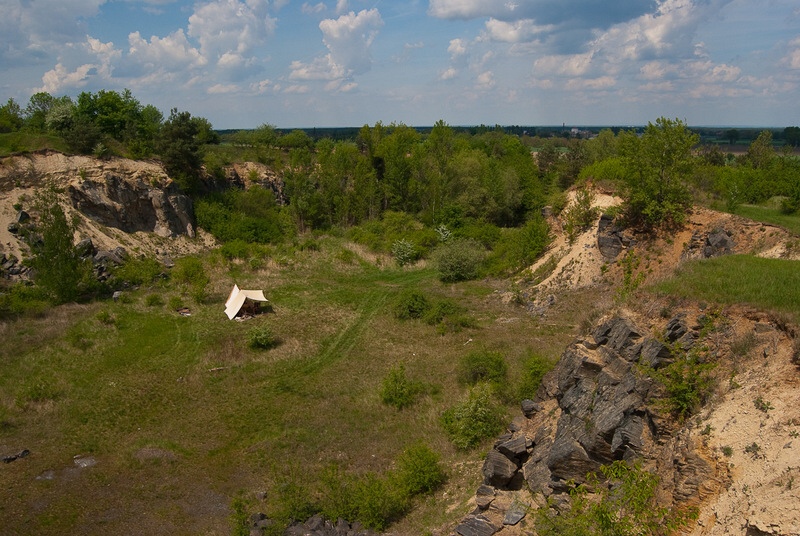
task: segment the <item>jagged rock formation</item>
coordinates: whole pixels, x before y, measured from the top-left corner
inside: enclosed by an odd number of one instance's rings
[[[659,503],[681,507],[700,506],[725,493],[734,478],[723,451],[710,448],[711,425],[699,430],[697,421],[680,422],[667,413],[664,405],[658,402],[666,397],[663,386],[648,372],[668,366],[676,354],[674,348],[688,349],[701,346],[719,365],[719,375],[724,375],[730,359],[739,360],[743,357],[731,354],[730,345],[743,333],[754,341],[754,356],[760,351],[789,364],[793,335],[780,331],[776,323],[761,315],[738,320],[735,326],[697,310],[681,312],[647,327],[627,315],[617,315],[599,324],[589,335],[575,340],[565,351],[555,369],[547,375],[535,399],[522,402],[522,414],[509,425],[509,433],[499,438],[484,460],[482,486],[476,491],[475,508],[454,530],[458,535],[530,534],[531,524],[524,522],[525,512],[548,504],[565,504],[571,487],[586,480],[586,475],[615,460],[639,460],[660,476]],[[774,503],[749,508],[754,511],[753,521],[742,520],[743,525],[774,528],[780,530],[748,528],[746,534],[790,535],[798,533]],[[723,397],[730,387],[719,381],[716,396]],[[771,468],[780,473],[793,470],[791,465]],[[793,512],[794,524],[800,513]],[[714,533],[700,530],[696,534]]]

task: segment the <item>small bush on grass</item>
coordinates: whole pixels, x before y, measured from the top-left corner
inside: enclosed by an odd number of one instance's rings
[[[461,450],[468,450],[474,448],[482,441],[497,434],[503,427],[502,412],[492,400],[492,388],[487,384],[479,384],[472,389],[465,400],[444,412],[441,419],[442,424],[455,447]]]
[[[113,276],[121,283],[127,283],[131,285],[138,285],[149,284],[157,280],[165,271],[164,266],[155,259],[148,257],[143,258],[130,258],[123,264],[113,270]]]
[[[164,305],[164,302],[160,294],[154,293],[150,293],[145,298],[145,305],[149,307],[159,307]]]
[[[419,254],[413,243],[405,239],[399,239],[394,242],[391,247],[391,253],[397,264],[401,267],[412,264],[419,258]]]
[[[279,341],[274,335],[270,327],[266,325],[252,327],[248,333],[248,344],[252,349],[268,350],[277,346]]]
[[[394,316],[399,320],[417,319],[421,318],[431,309],[431,304],[427,297],[422,293],[416,290],[409,290],[400,294],[395,301],[393,309]]]
[[[401,409],[411,406],[414,402],[418,394],[422,392],[423,388],[422,384],[409,379],[406,374],[405,369],[402,364],[391,369],[388,374],[383,380],[380,395],[382,403]]]
[[[395,470],[393,474],[395,485],[405,494],[410,497],[431,492],[435,490],[443,484],[446,478],[445,472],[440,464],[440,456],[426,445],[421,443],[417,443],[406,448],[397,460]]]
[[[499,352],[494,352],[483,349],[472,352],[462,357],[459,366],[459,381],[463,384],[473,386],[480,382],[487,382],[495,386],[499,385],[506,377],[507,371],[507,365],[503,355]]]
[[[485,249],[475,240],[453,239],[441,245],[434,250],[432,256],[433,261],[437,268],[440,281],[447,283],[465,281],[477,278],[479,273],[479,268],[485,256]]]
[[[26,316],[35,317],[42,316],[51,305],[46,292],[40,287],[30,285],[20,282],[0,292],[0,318],[8,316]]]
[[[549,225],[541,215],[537,215],[520,228],[510,229],[504,229],[502,235],[495,245],[491,254],[486,262],[488,272],[493,275],[501,275],[515,272],[528,267],[543,253],[552,240]]]

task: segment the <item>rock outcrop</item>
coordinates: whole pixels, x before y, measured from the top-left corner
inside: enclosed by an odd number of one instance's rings
[[[506,434],[498,438],[483,464],[483,483],[476,492],[475,507],[455,529],[455,534],[525,534],[514,528],[529,512],[547,504],[567,504],[571,487],[586,481],[587,473],[599,473],[600,467],[616,460],[639,461],[660,476],[658,499],[661,504],[680,507],[697,506],[722,493],[731,482],[730,470],[724,457],[708,449],[709,426],[701,432],[692,421],[682,422],[668,414],[663,401],[667,395],[653,371],[669,366],[676,357],[696,346],[718,360],[729,354],[733,329],[713,314],[685,311],[644,327],[628,316],[620,315],[603,321],[588,335],[578,339],[568,346],[554,370],[546,375],[535,399],[522,401],[520,415],[509,426]],[[754,333],[764,333],[764,321],[738,327]],[[782,347],[791,347],[789,339],[782,335]],[[770,348],[778,344],[764,336],[764,341]]]

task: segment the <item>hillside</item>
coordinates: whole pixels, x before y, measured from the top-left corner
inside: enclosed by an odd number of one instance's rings
[[[13,533],[129,533],[133,527],[149,534],[227,534],[238,503],[249,513],[278,511],[280,501],[301,489],[321,493],[315,478],[332,462],[356,473],[387,470],[406,444],[423,440],[441,453],[449,476],[447,483],[388,529],[387,534],[531,534],[535,508],[565,492],[567,480],[580,480],[611,458],[637,456],[661,476],[659,499],[663,504],[699,508],[699,517],[685,531],[696,536],[725,534],[790,536],[800,534],[800,486],[793,483],[800,474],[800,372],[797,365],[796,316],[751,304],[719,303],[662,292],[656,285],[680,275],[689,260],[743,254],[794,262],[800,258],[797,238],[781,228],[695,206],[684,228],[663,237],[636,236],[601,219],[570,242],[559,217],[549,217],[556,238],[544,256],[515,281],[485,280],[446,286],[425,265],[399,270],[387,259],[337,237],[318,237],[310,249],[273,250],[269,257],[243,262],[209,256],[204,267],[211,276],[206,299],[193,301],[189,288],[155,284],[120,302],[62,306],[40,318],[3,321],[0,414],[0,455],[11,458],[0,472],[0,488],[16,492],[0,505],[0,517]],[[157,164],[105,161],[48,153],[5,160],[0,168],[1,253],[22,256],[24,249],[8,228],[44,181],[55,180],[69,195],[64,207],[82,219],[76,239],[91,238],[98,250],[124,247],[130,254],[172,257],[207,251],[216,244],[178,210],[183,202]],[[516,400],[508,405],[509,434],[470,453],[454,449],[440,429],[439,414],[465,391],[456,381],[458,360],[474,347],[502,351],[509,363],[509,384],[519,379],[524,358],[532,351],[560,360],[523,412]],[[662,366],[664,341],[696,344],[715,363],[707,403],[681,423],[655,401],[665,397],[657,381],[641,378],[638,365]],[[433,299],[457,302],[469,318],[462,326],[401,321],[390,315],[391,303],[406,289],[419,289]],[[233,282],[267,290],[274,312],[246,322],[223,323],[221,306]],[[379,403],[380,380],[398,363],[428,388],[415,407],[400,412]],[[268,325],[280,336],[280,344],[265,354],[248,348],[245,342],[253,325]],[[609,193],[597,191],[595,204],[604,209],[620,202]],[[171,305],[180,302],[192,315],[179,316]],[[522,516],[513,523],[502,523],[511,510]]]

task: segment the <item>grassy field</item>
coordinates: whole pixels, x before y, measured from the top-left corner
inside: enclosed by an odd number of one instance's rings
[[[395,528],[401,534],[421,534],[428,528],[459,518],[480,481],[480,468],[488,443],[470,452],[456,451],[443,431],[439,416],[468,393],[457,381],[459,360],[475,348],[500,352],[507,361],[509,384],[519,381],[523,361],[533,352],[555,360],[592,310],[583,306],[577,315],[569,297],[562,297],[545,323],[498,297],[505,283],[485,280],[454,285],[442,285],[431,268],[400,269],[350,250],[339,238],[322,238],[319,250],[293,251],[256,264],[257,271],[212,254],[203,261],[211,280],[207,299],[198,305],[170,282],[133,291],[120,301],[58,307],[37,318],[26,318],[0,323],[0,454],[5,456],[28,449],[31,455],[0,467],[0,516],[5,534],[231,534],[232,504],[244,504],[247,512],[274,512],[284,508],[288,488],[313,501],[319,493],[319,475],[333,463],[349,474],[384,473],[407,446],[421,441],[440,455],[449,477],[443,489],[420,502]],[[471,327],[458,329],[395,318],[391,308],[398,294],[412,288],[435,300],[449,300],[463,308]],[[242,288],[264,288],[274,310],[244,322],[227,321],[222,306],[234,281]],[[399,411],[380,402],[379,391],[383,378],[400,363],[410,378],[427,386],[414,406]],[[278,339],[278,346],[268,351],[253,350],[246,344],[250,330],[267,324]],[[181,316],[164,304],[188,304],[192,316]],[[502,401],[510,415],[518,413],[518,401],[508,396]],[[97,463],[83,469],[77,464],[88,459]]]
[[[689,262],[677,270],[673,277],[652,287],[654,291],[695,300],[727,305],[738,303],[746,304],[760,309],[790,316],[795,323],[800,322],[800,272],[797,268],[797,261],[761,258],[747,255],[732,255],[716,258]]]
[[[796,235],[800,235],[800,215],[796,214],[784,214],[778,208],[769,206],[749,205],[740,205],[735,212],[736,214],[753,220],[775,225],[782,227]]]

